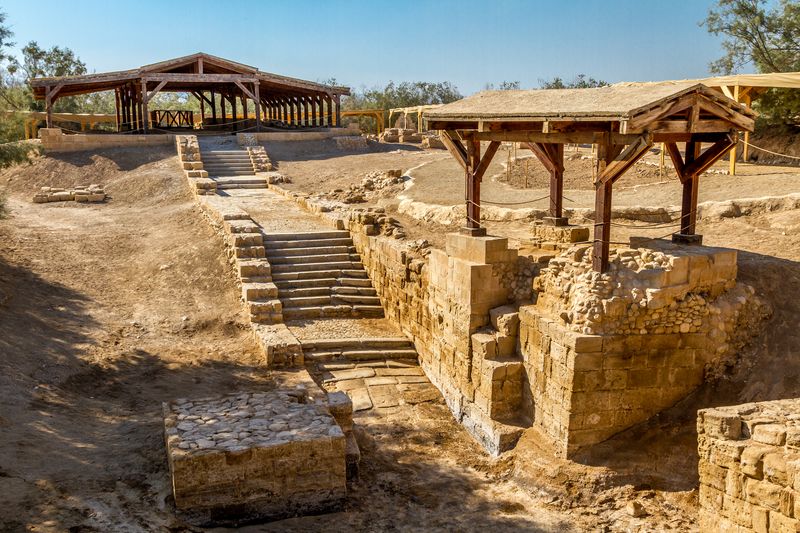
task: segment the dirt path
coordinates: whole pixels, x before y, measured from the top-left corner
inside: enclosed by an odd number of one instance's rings
[[[42,159],[31,167],[15,168],[0,175],[0,185],[10,196],[11,217],[0,222],[0,412],[0,531],[187,531],[174,517],[162,433],[161,402],[179,397],[200,397],[236,390],[266,390],[293,378],[292,373],[265,371],[245,321],[221,242],[195,207],[171,151],[144,153],[119,150],[92,156],[84,154]],[[361,479],[352,485],[346,511],[337,514],[296,519],[244,529],[253,531],[386,530],[474,531],[489,528],[501,531],[570,530],[572,524],[512,483],[507,464],[492,462],[440,404],[423,404],[358,415],[363,458]],[[87,180],[103,184],[112,199],[101,205],[57,204],[35,205],[27,200],[38,185],[75,185]],[[301,218],[286,217],[288,205],[265,207],[263,215],[291,230]]]

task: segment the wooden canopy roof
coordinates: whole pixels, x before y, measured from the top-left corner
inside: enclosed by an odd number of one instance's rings
[[[550,173],[550,216],[547,220],[556,225],[568,224],[563,212],[564,143],[590,143],[596,145],[596,167],[593,174],[595,189],[595,229],[593,241],[593,265],[598,272],[608,269],[611,222],[612,185],[657,143],[662,141],[674,164],[675,171],[683,187],[681,217],[675,222],[681,229],[672,237],[679,242],[700,242],[695,230],[699,176],[737,144],[739,131],[753,131],[755,113],[747,107],[705,85],[692,82],[662,82],[658,83],[629,83],[590,89],[488,91],[424,112],[429,129],[440,130],[443,143],[465,171],[467,220],[464,232],[476,236],[486,234],[480,223],[480,182],[502,141],[519,142],[531,150]],[[681,154],[678,144],[686,143]],[[484,154],[482,143],[488,141]],[[703,151],[703,143],[711,144]]]
[[[670,133],[726,132],[732,129],[753,130],[755,112],[703,84],[687,82],[661,82],[657,83],[632,83],[588,89],[572,89],[485,91],[424,113],[430,129],[475,130],[481,132],[511,130],[537,130],[545,133],[585,131],[627,134],[649,131],[655,134]]]
[[[45,99],[48,87],[62,86],[58,92],[59,97],[117,89],[127,83],[144,79],[155,84],[164,83],[160,90],[178,92],[197,90],[201,87],[210,88],[219,85],[238,82],[259,83],[262,93],[275,92],[302,94],[324,93],[330,95],[350,95],[349,88],[341,86],[334,87],[262,71],[254,67],[204,53],[194,54],[156,63],[129,70],[74,76],[43,78],[35,78],[30,81],[35,99]]]

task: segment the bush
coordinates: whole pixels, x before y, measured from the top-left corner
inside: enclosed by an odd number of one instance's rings
[[[0,144],[0,169],[6,168],[15,164],[19,164],[31,161],[32,156],[41,153],[41,148],[30,142],[20,141]]]

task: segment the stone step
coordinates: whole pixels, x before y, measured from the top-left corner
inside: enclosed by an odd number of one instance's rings
[[[230,233],[260,233],[260,227],[254,223],[250,220],[233,220],[229,221],[225,221],[225,226]],[[263,236],[262,239],[263,242]]]
[[[353,295],[342,295],[330,294],[303,296],[288,296],[284,293],[278,293],[284,308],[305,307],[333,305],[353,305],[380,306],[380,302],[379,298],[375,296]]]
[[[260,184],[227,184],[221,185],[216,188],[219,190],[247,189],[268,189],[268,183],[262,183]]]
[[[365,276],[362,278],[346,278],[326,277],[302,279],[291,279],[275,280],[276,285],[282,290],[287,290],[303,288],[325,288],[330,291],[332,287],[370,288],[372,288],[370,280],[366,278],[366,273],[361,273]]]
[[[360,278],[368,282],[367,273],[363,269],[359,270],[347,269],[331,269],[333,270],[302,271],[290,272],[292,271],[272,273],[272,278],[276,283],[291,280],[312,280],[328,278]]]
[[[320,254],[322,247],[308,247],[286,248],[275,248],[270,245],[269,250],[270,256],[279,257],[290,257],[316,255]],[[324,247],[324,251],[328,254],[341,254],[356,253],[355,247],[346,245],[338,245],[332,246]]]
[[[288,233],[268,233],[264,235],[266,241],[300,241],[307,240],[330,239],[338,239],[345,238],[350,239],[350,235],[349,232],[342,230],[330,230],[332,231],[312,232]]]
[[[356,350],[343,350],[307,351],[304,348],[304,355],[307,361],[330,361],[336,359],[352,361],[396,360],[411,360],[416,361],[418,358],[417,352],[413,349],[374,349],[367,348]]]
[[[212,163],[214,164],[218,164],[237,163],[235,164],[244,163],[251,164],[252,161],[249,155],[233,155],[235,154],[220,156],[210,156],[207,154],[202,154],[201,158],[204,164]]]
[[[235,253],[237,258],[265,258],[265,251],[263,246],[239,246],[235,248]]]
[[[318,239],[314,240],[289,240],[283,241],[266,239],[269,234],[265,234],[265,244],[271,249],[279,250],[294,249],[325,248],[345,246],[349,247],[353,245],[352,241],[350,237],[342,238]]]
[[[336,269],[347,270],[363,270],[362,266],[360,262],[344,261],[332,261],[330,262],[304,263],[302,264],[272,264],[272,270],[273,274],[281,273],[304,272],[330,270]]]
[[[360,256],[356,254],[340,253],[333,253],[321,255],[291,256],[282,256],[273,254],[273,250],[271,248],[268,255],[270,263],[274,266],[283,265],[297,265],[310,263],[315,264],[338,262],[360,262]]]
[[[305,297],[324,296],[330,296],[334,287],[321,285],[319,286],[295,287],[279,287],[281,298],[286,299]]]
[[[244,278],[270,277],[271,273],[271,269],[269,263],[263,260],[243,260],[238,262],[239,272],[240,276]]]
[[[284,320],[315,318],[336,317],[382,318],[384,315],[382,306],[358,306],[340,305],[338,306],[320,306],[298,307],[287,308],[283,310],[283,316]]]
[[[335,351],[365,349],[375,350],[382,349],[411,349],[412,345],[408,339],[404,337],[362,337],[358,338],[334,338],[302,340],[301,343],[303,350],[316,351]]]
[[[223,169],[221,170],[212,170],[208,172],[210,178],[215,181],[220,178],[225,177],[250,177],[255,175],[254,170],[237,170]]]
[[[271,299],[278,297],[278,288],[274,283],[268,282],[250,282],[246,283],[242,283],[242,296],[245,301],[251,301]]]
[[[233,184],[251,184],[266,183],[267,181],[265,178],[256,176],[220,176],[214,180],[218,185],[230,183]]]
[[[260,233],[232,233],[230,236],[233,241],[234,246],[263,246],[262,237]]]

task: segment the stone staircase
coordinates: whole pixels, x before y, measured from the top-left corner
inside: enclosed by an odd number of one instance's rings
[[[264,234],[263,241],[267,258],[271,265],[273,281],[278,288],[278,295],[283,307],[284,320],[333,317],[383,318],[383,309],[347,231],[323,231],[319,232]]]
[[[406,337],[365,337],[363,338],[346,338],[302,340],[301,344],[306,361],[321,363],[346,361],[356,363],[368,361],[393,360],[398,360],[416,363],[418,356],[411,342]]]
[[[215,181],[217,190],[232,189],[260,189],[267,188],[268,182],[266,177],[256,175],[254,165],[248,150],[203,150],[201,155],[204,168],[208,173],[209,177]]]
[[[352,399],[354,412],[374,408],[392,408],[401,405],[415,404],[441,400],[440,392],[429,382],[418,362],[417,354],[412,344],[404,337],[362,337],[354,338],[319,339],[301,340],[305,361],[312,375],[326,390],[344,392]]]

